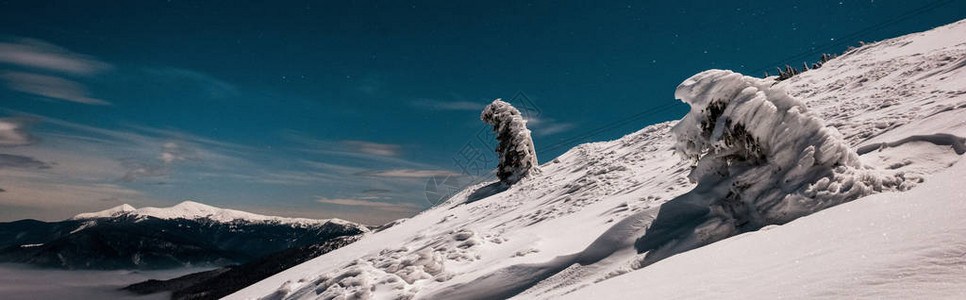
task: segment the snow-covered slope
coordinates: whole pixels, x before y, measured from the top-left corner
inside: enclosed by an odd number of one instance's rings
[[[807,216],[782,226],[767,227],[759,231],[747,233],[671,257],[642,269],[596,284],[567,295],[567,299],[597,299],[612,298],[645,299],[824,299],[864,298],[875,299],[961,299],[966,291],[966,192],[961,180],[966,177],[966,161],[962,159],[951,168],[930,177],[918,187],[905,193],[884,193],[870,196]]]
[[[162,208],[152,207],[146,207],[138,209],[126,204],[100,211],[75,215],[71,220],[76,220],[119,217],[124,216],[132,216],[141,218],[150,217],[167,220],[182,219],[196,220],[201,219],[207,219],[212,221],[225,223],[230,222],[267,223],[278,224],[288,224],[302,226],[320,225],[331,222],[336,224],[347,225],[353,223],[339,219],[320,219],[292,218],[262,215],[236,210],[220,208],[191,201],[185,201],[171,207]]]
[[[952,268],[962,268],[965,223],[945,209],[961,209],[963,188],[953,185],[963,174],[961,164],[950,171],[943,171],[962,159],[966,120],[966,20],[935,29],[871,44],[848,52],[818,68],[770,86],[747,78],[777,110],[791,111],[799,100],[808,108],[788,120],[813,129],[775,132],[769,134],[794,133],[801,137],[828,136],[810,143],[786,136],[762,142],[753,124],[771,116],[741,113],[729,115],[749,125],[750,139],[719,139],[729,134],[686,119],[683,126],[706,126],[708,135],[671,129],[677,121],[653,125],[614,141],[585,144],[540,167],[542,171],[503,191],[482,184],[463,191],[445,203],[386,230],[278,274],[229,296],[234,299],[275,298],[324,298],[350,296],[381,298],[551,298],[559,296],[622,295],[650,296],[644,288],[694,275],[664,292],[682,291],[704,283],[694,278],[716,279],[734,295],[750,285],[782,282],[759,290],[781,293],[780,287],[798,285],[801,292],[820,275],[825,283],[844,284],[858,278],[869,284],[884,283],[879,296],[901,295],[905,284],[934,280],[932,295],[939,296],[964,289],[959,283],[941,284],[959,275]],[[699,203],[680,199],[727,194],[728,185],[694,186],[691,162],[675,154],[674,144],[699,137],[721,147],[725,165],[698,165],[699,174],[715,174],[708,169],[746,177],[751,172],[784,172],[770,185],[735,188],[749,196],[732,202]],[[768,224],[787,222],[780,210],[769,209],[816,198],[817,194],[845,192],[847,196],[828,203],[802,205],[820,209],[867,194],[881,192],[774,228],[734,237],[684,253],[680,252]],[[896,233],[910,244],[871,243],[882,235],[882,230],[861,230],[858,221],[880,222],[911,218],[895,224],[909,225]],[[728,278],[735,261],[711,263],[742,255],[742,261],[757,265],[733,271],[762,271],[745,277]],[[839,248],[812,248],[812,252],[788,249],[817,238],[819,245],[833,245],[838,241],[852,240]],[[879,267],[896,266],[896,276],[910,280],[883,280],[882,270],[849,260],[865,259]],[[779,154],[789,144],[794,152],[781,164],[749,153]],[[730,109],[763,107],[739,105],[743,89],[732,91]],[[784,272],[777,270],[797,261],[817,266]],[[925,182],[907,192],[893,192],[913,186],[903,178],[924,178]],[[666,251],[650,261],[639,250]],[[727,140],[752,145],[738,152]],[[941,198],[927,204],[901,203],[926,198]],[[746,215],[722,208],[759,209]],[[834,148],[840,155],[828,160],[822,153]],[[773,193],[802,194],[804,198],[776,197]],[[734,227],[706,226],[710,220],[730,220],[719,223]],[[901,179],[883,186],[878,176]],[[789,181],[797,181],[787,189],[769,189]],[[729,124],[732,138],[745,136]],[[693,95],[678,95],[694,107]],[[689,255],[704,263],[680,262]],[[789,296],[823,296],[816,294],[790,292]],[[896,210],[910,210],[908,215],[888,210],[894,204]],[[681,296],[718,296],[698,292]],[[863,249],[863,245],[885,247],[881,250]],[[693,176],[699,182],[708,182],[707,176]],[[868,188],[853,189],[859,181]],[[729,175],[716,180],[737,180]],[[679,205],[660,206],[670,200]],[[837,130],[823,129],[823,123]]]

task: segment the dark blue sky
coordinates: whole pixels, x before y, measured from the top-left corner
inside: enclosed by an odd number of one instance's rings
[[[652,123],[680,118],[687,108],[671,97],[675,86],[690,75],[713,67],[756,75],[780,65],[815,61],[821,52],[838,53],[860,40],[873,41],[943,25],[966,17],[966,1],[922,1],[796,1],[518,2],[457,3],[450,1],[247,1],[25,1],[0,1],[0,75],[5,84],[0,91],[0,155],[0,221],[24,218],[60,219],[82,210],[105,208],[125,202],[137,205],[169,205],[186,199],[271,214],[341,218],[375,223],[409,215],[428,206],[424,186],[429,177],[461,173],[454,161],[484,125],[478,120],[480,108],[497,97],[508,99],[522,92],[537,109],[530,124],[542,163],[580,142],[614,139]],[[612,126],[605,126],[649,110],[649,114]]]

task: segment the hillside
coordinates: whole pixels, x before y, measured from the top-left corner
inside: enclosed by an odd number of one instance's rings
[[[839,295],[900,296],[927,284],[933,296],[949,295],[964,288],[952,278],[961,278],[964,224],[955,212],[966,199],[954,183],[963,175],[961,161],[966,124],[966,20],[945,26],[853,49],[817,68],[780,82],[716,70],[701,73],[683,82],[675,96],[692,106],[692,111],[680,121],[652,125],[614,141],[584,144],[539,167],[542,171],[504,191],[481,198],[473,194],[488,183],[468,188],[446,202],[403,223],[285,271],[231,295],[228,299],[288,299],[345,297],[400,298],[537,298],[607,296],[740,296],[714,292],[739,286],[774,296],[826,296]],[[871,295],[841,287],[840,294],[819,294],[828,282],[848,282],[855,277],[867,287],[881,283],[886,287]],[[652,294],[642,286],[662,284],[677,281]],[[816,240],[809,253],[798,244]],[[885,243],[892,231],[902,243]],[[702,278],[715,283],[701,289]],[[791,268],[793,262],[813,265]],[[855,226],[869,222],[869,228]]]
[[[167,280],[150,280],[130,285],[122,289],[138,294],[144,295],[165,292],[171,292],[171,299],[218,299],[279,272],[303,262],[352,243],[364,235],[351,235],[327,240],[323,243],[289,248],[281,251],[264,256],[244,264],[225,267],[213,270],[195,273]]]

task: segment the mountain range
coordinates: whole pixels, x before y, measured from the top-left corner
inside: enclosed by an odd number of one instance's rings
[[[266,216],[235,210],[218,208],[191,201],[186,201],[171,207],[163,208],[147,207],[138,209],[126,204],[98,212],[79,214],[70,219],[56,222],[24,220],[0,224],[0,262],[26,263],[38,266],[71,269],[159,269],[189,266],[224,266],[242,263],[289,248],[320,244],[336,238],[361,235],[370,231],[367,226],[337,219],[320,220]]]

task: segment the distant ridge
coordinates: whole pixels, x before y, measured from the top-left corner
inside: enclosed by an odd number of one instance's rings
[[[256,223],[265,223],[288,224],[303,226],[326,224],[330,222],[345,225],[354,223],[337,218],[327,219],[294,218],[274,216],[268,216],[230,209],[226,209],[191,201],[185,201],[170,207],[150,207],[136,208],[128,204],[124,204],[101,211],[78,214],[68,220],[81,220],[105,218],[112,218],[124,216],[132,216],[139,220],[143,220],[146,216],[165,220],[186,219],[190,220],[207,219],[221,223],[240,221]]]
[[[0,224],[0,262],[26,263],[38,266],[71,269],[158,269],[188,266],[222,266],[244,263],[268,254],[291,248],[318,244],[342,237],[356,237],[371,232],[370,227],[338,219],[314,219],[267,216],[236,210],[220,208],[192,201],[185,201],[173,206],[164,208],[150,207],[138,208],[125,204],[97,212],[81,213],[68,220],[53,222],[24,220]]]

